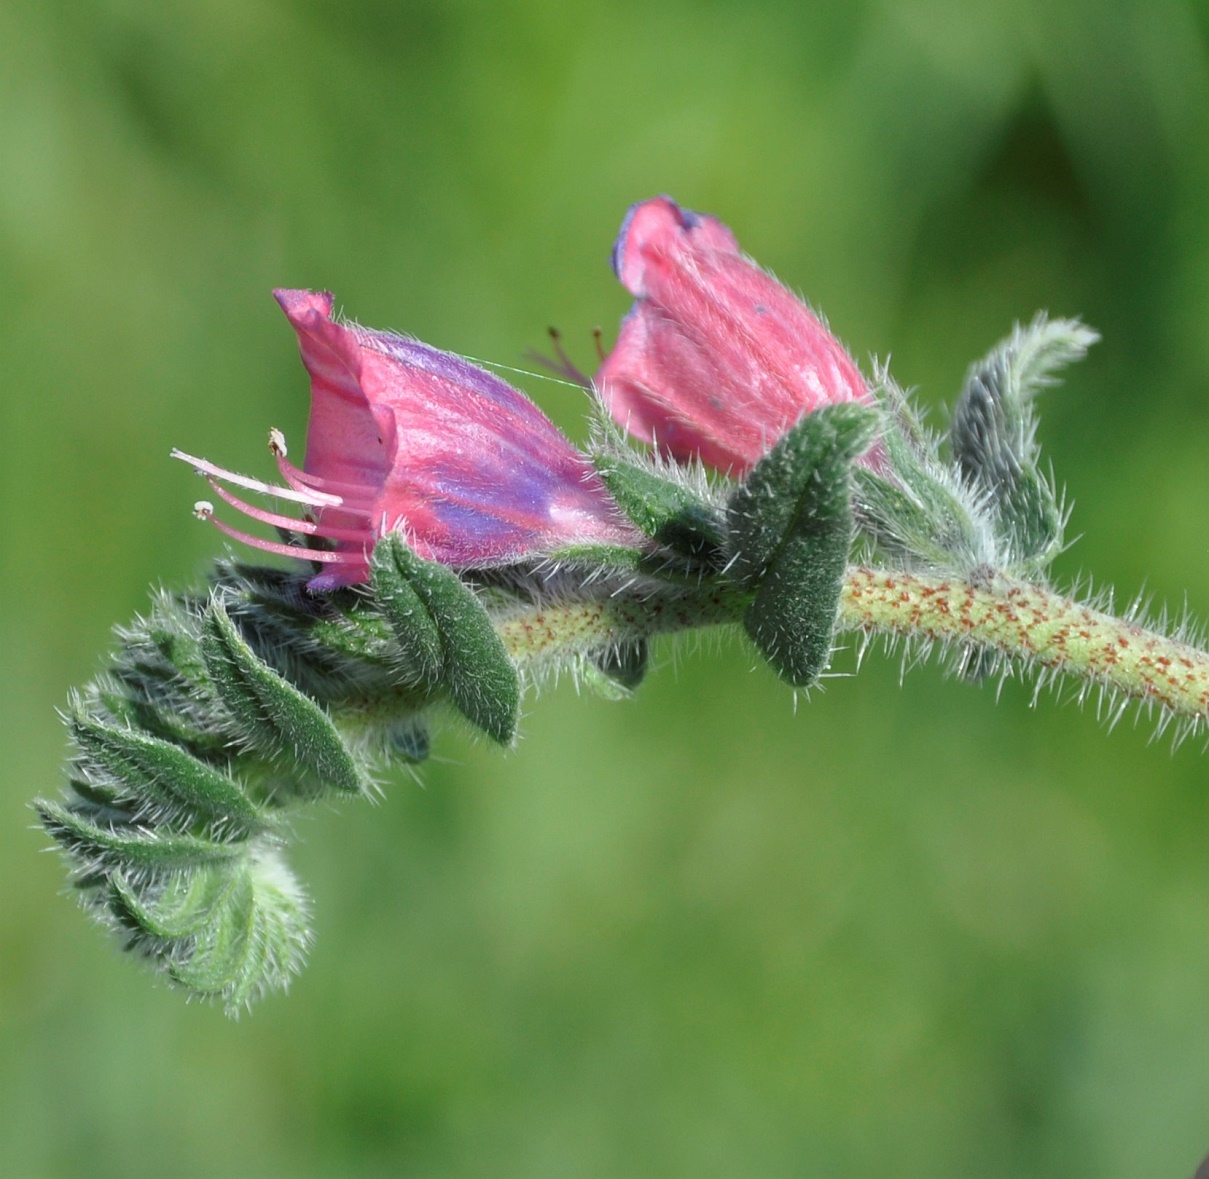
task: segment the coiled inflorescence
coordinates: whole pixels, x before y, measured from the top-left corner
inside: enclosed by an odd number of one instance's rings
[[[871,389],[822,321],[741,253],[727,227],[659,198],[635,207],[624,223],[614,263],[637,301],[598,376],[604,408],[651,449],[639,453],[605,427],[592,454],[577,450],[520,391],[466,361],[402,337],[333,320],[330,295],[278,291],[312,381],[306,465],[289,464],[280,432],[269,435],[282,483],[270,484],[185,455],[229,508],[278,533],[275,541],[217,525],[255,548],[305,560],[287,571],[222,562],[199,593],[158,593],[148,615],[122,631],[108,665],[68,706],[71,746],[66,797],[36,804],[45,827],[67,853],[86,906],[177,984],[237,1011],[297,972],[311,941],[308,899],[283,859],[291,819],[301,806],[327,797],[372,795],[378,766],[426,758],[429,720],[444,709],[505,746],[515,736],[523,676],[558,668],[613,696],[628,694],[644,675],[650,636],[718,623],[740,623],[758,651],[794,689],[810,689],[829,664],[837,629],[955,651],[964,676],[1035,670],[1040,684],[1071,675],[1110,701],[1138,701],[1185,733],[1209,723],[1209,657],[1183,636],[1172,638],[1054,594],[1044,579],[1063,543],[1064,509],[1038,457],[1033,396],[1095,339],[1079,322],[1035,320],[971,369],[944,439],[931,435],[885,372]],[[294,505],[295,517],[244,501],[229,486]]]

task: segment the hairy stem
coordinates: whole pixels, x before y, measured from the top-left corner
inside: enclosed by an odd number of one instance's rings
[[[573,654],[660,634],[738,621],[751,596],[745,593],[715,587],[670,598],[618,596],[601,601],[555,603],[509,617],[496,625],[510,654],[521,666],[541,664]]]
[[[848,568],[840,601],[839,630],[975,645],[1027,664],[1111,688],[1137,700],[1154,703],[1199,725],[1209,723],[1209,654],[1193,646],[1084,605],[1044,588],[993,574],[972,578],[925,576],[858,566]],[[523,666],[556,660],[572,654],[661,633],[739,621],[751,598],[745,594],[713,588],[671,599],[617,596],[604,602],[561,602],[511,616],[498,625],[507,650]]]
[[[1141,701],[1151,701],[1198,724],[1209,722],[1209,654],[1198,648],[1079,603],[1043,588],[990,574],[985,580],[927,577],[858,567],[849,569],[841,598],[840,625],[842,629],[976,644],[1015,659],[1110,688]]]

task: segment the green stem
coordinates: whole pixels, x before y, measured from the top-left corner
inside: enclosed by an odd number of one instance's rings
[[[570,654],[583,653],[659,634],[739,621],[751,595],[711,585],[697,592],[671,597],[637,597],[622,595],[600,601],[572,601],[552,604],[511,616],[496,624],[507,651],[522,667],[556,661]]]
[[[840,605],[840,629],[976,644],[1026,663],[1114,689],[1134,699],[1156,703],[1175,714],[1202,724],[1209,722],[1209,654],[1193,646],[1091,608],[1041,587],[990,575],[985,581],[919,576],[859,567],[848,569]]]
[[[1209,654],[1195,647],[1112,616],[1041,587],[990,574],[983,578],[931,577],[858,566],[848,568],[840,600],[839,630],[976,645],[1024,663],[1111,688],[1139,701],[1153,701],[1173,713],[1201,724],[1209,722]],[[553,604],[509,618],[498,625],[509,653],[522,664],[537,664],[618,642],[702,626],[740,622],[750,599],[746,595],[714,588],[672,599],[619,597],[603,602]]]

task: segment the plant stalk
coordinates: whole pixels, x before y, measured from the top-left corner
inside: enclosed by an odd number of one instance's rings
[[[1209,724],[1209,654],[1192,645],[1106,613],[1042,587],[1012,580],[989,571],[984,577],[927,576],[854,565],[847,570],[840,600],[838,630],[977,646],[1019,662],[1114,690],[1132,699],[1155,704],[1198,725]],[[508,652],[522,665],[537,665],[603,646],[696,627],[740,622],[751,597],[745,594],[713,587],[671,599],[618,596],[603,602],[572,602],[551,604],[507,618],[498,626]]]

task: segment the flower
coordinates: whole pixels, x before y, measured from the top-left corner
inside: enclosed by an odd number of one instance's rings
[[[401,531],[420,557],[461,568],[500,566],[576,545],[638,546],[642,539],[621,514],[588,461],[522,392],[461,358],[401,336],[333,321],[331,294],[281,289],[273,293],[296,332],[312,385],[305,465],[300,469],[288,461],[283,435],[274,429],[269,442],[285,486],[263,483],[178,451],[172,453],[206,474],[219,498],[252,519],[324,542],[312,548],[281,544],[251,536],[214,519],[223,532],[257,548],[326,564],[327,569],[308,583],[315,590],[367,581],[371,547],[386,532]],[[303,506],[303,520],[248,505],[223,484],[238,486]],[[213,507],[203,500],[195,509],[202,518],[213,519]]]
[[[630,206],[611,257],[616,276],[637,299],[621,326],[617,343],[594,379],[603,402],[614,419],[630,432],[682,462],[699,457],[704,464],[737,477],[744,475],[801,416],[826,405],[869,398],[866,385],[852,359],[819,319],[793,294],[741,252],[733,233],[717,218],[690,212],[664,195]]]

